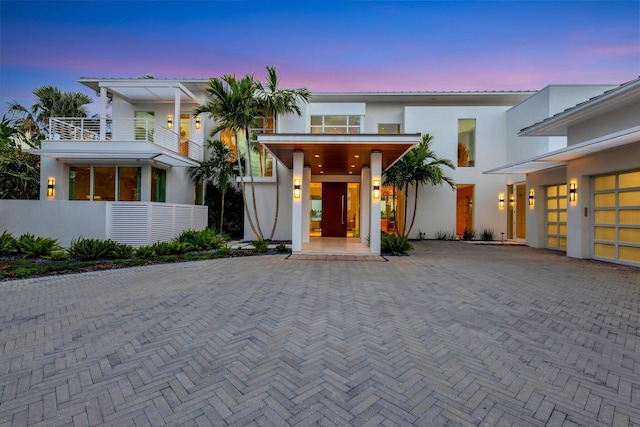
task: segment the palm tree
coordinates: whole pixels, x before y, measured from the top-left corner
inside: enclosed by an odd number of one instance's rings
[[[201,162],[199,166],[190,169],[190,177],[196,182],[211,181],[215,182],[221,192],[221,203],[220,224],[219,231],[223,233],[223,224],[225,200],[225,195],[232,177],[238,175],[238,169],[232,160],[230,160],[230,150],[228,146],[220,140],[207,140],[207,146],[210,151],[210,156],[208,160]]]
[[[0,122],[0,199],[39,199],[39,179],[40,175],[39,164],[39,157],[29,153],[23,152],[21,148],[23,142],[28,141],[29,136],[24,134],[21,130],[11,125],[9,121],[3,116]]]
[[[63,92],[54,86],[43,86],[34,90],[33,93],[37,98],[37,102],[29,109],[14,101],[8,103],[8,111],[13,118],[13,123],[24,131],[35,133],[42,137],[46,136],[46,131],[50,117],[87,117],[87,111],[85,105],[89,104],[93,102],[91,98],[84,94],[79,92]]]
[[[238,80],[234,75],[225,75],[221,78],[210,78],[207,89],[210,99],[205,103],[195,108],[193,112],[194,117],[204,112],[218,123],[218,127],[212,130],[212,135],[226,129],[231,129],[237,142],[241,134],[245,134],[245,150],[251,181],[255,226],[248,207],[243,171],[239,151],[236,155],[245,211],[249,224],[255,236],[264,239],[260,226],[255,199],[255,186],[253,182],[253,174],[251,166],[251,153],[248,140],[249,128],[254,118],[261,114],[261,110],[255,99],[255,93],[258,88],[258,84],[252,75],[248,75]]]
[[[266,86],[259,85],[257,96],[262,105],[262,108],[265,112],[265,116],[269,114],[273,114],[273,126],[274,132],[277,132],[277,121],[278,115],[285,114],[296,114],[301,117],[302,113],[299,103],[301,102],[308,103],[311,98],[311,94],[309,90],[305,88],[293,89],[282,89],[278,88],[279,82],[275,66],[266,66],[267,73],[266,82]],[[272,229],[269,240],[273,239],[277,225],[279,214],[279,195],[278,160],[275,161],[276,195],[276,210]]]
[[[385,172],[385,185],[393,185],[404,190],[405,196],[405,203],[403,229],[401,233],[403,237],[408,237],[414,224],[417,210],[418,187],[425,184],[438,185],[447,184],[453,189],[457,188],[454,182],[450,177],[445,175],[442,169],[445,166],[455,170],[455,167],[451,160],[439,158],[433,150],[431,146],[433,142],[433,136],[427,133],[422,135],[419,144],[410,151],[401,159]],[[406,222],[408,203],[407,192],[409,185],[413,185],[415,190],[413,212],[410,227],[406,229]]]

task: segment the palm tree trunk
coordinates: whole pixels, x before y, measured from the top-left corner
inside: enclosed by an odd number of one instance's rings
[[[241,190],[243,198],[243,202],[246,216],[247,216],[249,224],[255,237],[258,237],[258,234],[254,225],[249,210],[246,196],[244,179],[243,174],[242,167],[241,158],[237,143],[238,139],[238,133],[234,130],[236,138],[236,157],[237,161],[241,185]]]
[[[274,171],[276,179],[275,181],[276,183],[276,203],[274,223],[273,226],[269,240],[273,240],[278,220],[279,212],[279,189],[278,166],[278,162],[275,158],[274,161],[275,166]]]
[[[404,203],[404,215],[403,228],[402,237],[408,237],[405,233],[406,229],[407,218],[408,202],[407,192],[408,188],[408,184],[405,184],[404,189],[405,198]]]
[[[417,201],[418,191],[418,187],[416,184],[415,188],[414,207],[414,211],[413,211],[411,223],[407,232],[406,238],[407,237],[408,237],[411,231],[414,224],[415,219],[417,210]]]
[[[265,239],[263,234],[260,226],[257,208],[256,203],[255,188],[253,171],[251,159],[251,153],[249,141],[249,129],[246,127],[245,132],[246,137],[245,140],[249,172],[251,185],[252,201],[255,218],[256,227],[258,231],[258,235],[259,239]]]
[[[219,228],[220,233],[223,233],[223,225],[224,209],[225,197],[226,189],[221,189],[221,205],[220,224],[220,230]]]

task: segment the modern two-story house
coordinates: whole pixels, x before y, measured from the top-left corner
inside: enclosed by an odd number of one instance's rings
[[[310,103],[302,106],[302,116],[262,117],[257,119],[249,137],[260,144],[252,156],[256,208],[263,233],[269,235],[277,211],[278,219],[274,240],[291,240],[293,252],[315,252],[325,240],[333,242],[332,250],[341,253],[380,253],[380,234],[403,228],[405,200],[409,219],[413,212],[414,190],[404,193],[384,185],[384,172],[417,143],[423,132],[434,136],[433,148],[439,157],[451,159],[457,168],[446,172],[458,186],[419,187],[417,217],[410,237],[434,238],[438,233],[462,234],[465,229],[492,229],[497,237],[566,252],[571,257],[599,259],[640,266],[639,208],[640,140],[638,128],[639,81],[622,85],[551,85],[538,91],[486,92],[314,93]],[[202,145],[215,125],[207,116],[192,116],[193,108],[205,101],[207,80],[79,79],[98,94],[101,104],[100,119],[52,119],[49,140],[42,143],[42,189],[37,220],[23,201],[10,210],[0,203],[0,213],[12,218],[0,227],[19,232],[35,220],[44,224],[42,235],[66,236],[63,241],[99,228],[94,235],[137,244],[169,238],[181,229],[205,227],[207,209],[201,205],[202,191],[189,178],[188,169],[206,156]],[[230,146],[233,156],[243,152],[244,141],[236,141],[231,132],[222,132],[218,137]],[[245,240],[256,238],[245,218]],[[603,188],[602,180],[615,181],[615,188]],[[276,188],[281,196],[276,210]]]

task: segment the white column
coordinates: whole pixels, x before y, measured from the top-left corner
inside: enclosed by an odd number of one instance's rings
[[[102,141],[106,140],[106,122],[107,112],[106,112],[108,101],[107,96],[107,92],[106,87],[100,87],[100,140]]]
[[[360,229],[361,241],[363,244],[367,244],[367,239],[370,235],[370,213],[371,195],[371,191],[368,191],[371,185],[370,169],[367,167],[362,167],[361,175],[360,208],[360,216],[361,220]]]
[[[181,104],[180,89],[175,87],[174,98],[175,96],[174,104],[174,108],[173,131],[176,135],[175,150],[176,152],[180,152],[180,118]]]
[[[311,170],[309,166],[305,166],[303,171],[302,188],[310,190],[305,192],[305,196],[301,198],[302,202],[302,243],[309,242],[310,238],[310,219],[311,203],[310,194],[311,174]]]
[[[293,154],[293,163],[292,190],[291,197],[293,198],[292,207],[292,218],[291,222],[292,226],[292,252],[302,252],[302,238],[303,234],[302,219],[303,204],[302,200],[309,197],[308,190],[303,183],[303,177],[304,157],[302,151],[295,151]],[[294,190],[294,183],[299,180],[301,187],[299,197],[295,197]]]
[[[370,216],[371,220],[370,225],[370,253],[380,254],[381,247],[380,238],[381,240],[380,219],[380,207],[382,179],[382,156],[381,152],[371,152],[370,171],[371,176],[367,188],[367,192],[371,201],[371,207]],[[377,195],[377,198],[374,198],[374,192],[373,183],[379,180],[380,190]]]

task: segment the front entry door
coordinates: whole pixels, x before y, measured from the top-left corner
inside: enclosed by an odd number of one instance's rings
[[[322,210],[323,208],[322,219],[323,222],[322,231],[322,237],[346,237],[347,233],[347,183],[322,183]]]

